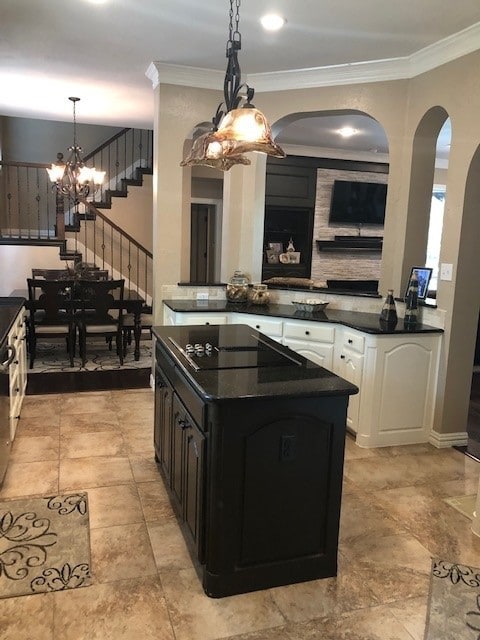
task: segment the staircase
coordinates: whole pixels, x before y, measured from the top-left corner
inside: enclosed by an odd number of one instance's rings
[[[111,209],[114,198],[127,198],[129,186],[142,186],[146,175],[152,174],[153,158],[153,132],[146,130],[124,129],[83,158],[86,164],[106,172],[106,179],[100,189],[86,199],[75,201],[52,190],[45,168],[51,165],[34,163],[0,162],[0,244],[48,245],[53,244],[59,246],[60,259],[93,264],[102,269],[108,269],[113,277],[125,278],[127,288],[135,290],[146,299],[147,305],[151,305],[153,289],[153,254],[123,228],[108,217],[103,211]]]

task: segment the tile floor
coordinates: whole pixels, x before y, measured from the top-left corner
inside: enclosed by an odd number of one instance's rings
[[[371,450],[358,449],[350,437],[347,441],[339,553],[338,577],[215,600],[205,596],[194,571],[153,458],[152,433],[153,393],[147,389],[27,397],[0,498],[80,490],[88,491],[90,509],[93,586],[64,592],[0,599],[0,640],[202,640],[227,639],[245,640],[423,640],[431,559],[432,555],[480,567],[480,540],[471,533],[469,519],[445,502],[445,498],[476,494],[480,470],[480,464],[454,449],[438,450],[428,445]]]

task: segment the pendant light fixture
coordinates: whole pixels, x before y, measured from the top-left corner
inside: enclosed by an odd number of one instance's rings
[[[64,162],[62,153],[57,153],[57,162],[53,163],[47,171],[54,188],[60,193],[64,195],[68,195],[75,199],[80,197],[85,198],[88,196],[91,190],[95,191],[103,182],[106,171],[98,171],[94,168],[87,167],[84,162],[81,155],[82,149],[77,143],[76,134],[76,113],[75,104],[81,99],[77,97],[68,97],[73,104],[73,145],[67,149],[71,152],[68,160]]]
[[[212,130],[200,136],[194,142],[187,158],[181,162],[181,166],[200,164],[218,168],[225,171],[235,164],[248,164],[252,162],[242,154],[253,151],[262,152],[275,157],[284,158],[287,154],[274,142],[268,121],[262,112],[255,108],[251,101],[254,95],[254,89],[242,83],[238,54],[241,48],[241,35],[239,31],[239,18],[240,0],[230,0],[230,8],[229,35],[226,47],[227,67],[224,82],[224,102],[220,104],[212,121]]]

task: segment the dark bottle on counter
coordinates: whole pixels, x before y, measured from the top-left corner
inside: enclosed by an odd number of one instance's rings
[[[405,302],[406,308],[405,306],[404,327],[407,329],[413,329],[417,325],[418,317],[418,279],[415,271],[413,271],[410,281]]]
[[[387,292],[387,296],[383,305],[380,316],[380,324],[381,328],[388,330],[392,330],[396,327],[398,319],[392,288]]]

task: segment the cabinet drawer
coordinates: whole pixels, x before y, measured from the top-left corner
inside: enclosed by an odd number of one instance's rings
[[[219,325],[228,324],[228,316],[220,314],[196,313],[190,313],[186,314],[182,313],[183,314],[177,314],[177,324],[186,325]]]
[[[365,340],[364,336],[348,331],[344,331],[344,338],[343,343],[345,347],[351,350],[357,351],[359,353],[364,353],[365,345]]]
[[[335,339],[335,328],[331,325],[312,322],[286,322],[284,329],[284,337],[312,341],[328,343],[333,343]]]
[[[238,314],[236,321],[243,324],[247,324],[258,331],[269,336],[281,337],[283,330],[283,322],[284,321],[256,316],[250,316],[247,314]]]

